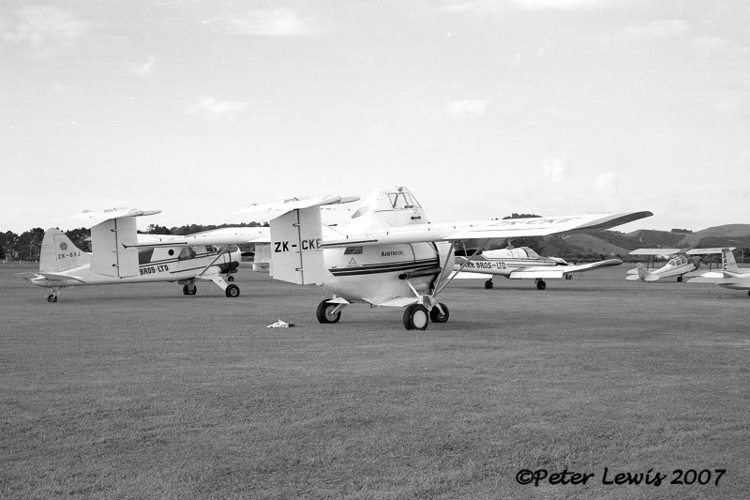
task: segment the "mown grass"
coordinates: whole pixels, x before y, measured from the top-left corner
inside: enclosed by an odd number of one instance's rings
[[[44,291],[14,278],[17,266],[0,269],[0,496],[203,496],[392,498],[397,497],[483,498],[581,496],[590,498],[697,497],[750,498],[750,392],[748,388],[748,297],[742,293],[685,284],[624,283],[622,268],[602,270],[577,281],[551,281],[547,290],[539,293],[531,283],[500,281],[494,290],[483,290],[480,281],[462,281],[450,286],[443,299],[451,307],[451,322],[418,333],[402,330],[400,310],[350,306],[338,325],[318,325],[313,313],[323,291],[283,284],[242,270],[240,299],[228,299],[212,284],[202,284],[196,297],[184,297],[176,285],[67,288],[56,305],[44,302]],[[605,486],[599,481],[603,467],[625,471],[728,468],[720,486]],[[587,486],[520,486],[513,479],[520,468],[596,472]],[[297,324],[293,329],[268,329],[264,326],[280,318]]]

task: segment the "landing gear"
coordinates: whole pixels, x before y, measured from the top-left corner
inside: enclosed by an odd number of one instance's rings
[[[51,303],[53,303],[57,302],[58,299],[57,294],[53,293],[52,293],[47,296],[47,301]]]
[[[429,317],[430,315],[427,310],[423,305],[416,303],[417,304],[412,304],[406,307],[404,311],[403,320],[404,325],[407,330],[426,330],[429,323]]]
[[[546,283],[544,280],[540,279],[539,279],[537,280],[536,281],[536,288],[539,290],[545,290],[546,288]]]
[[[487,289],[492,289],[494,285],[494,284],[491,278],[484,282],[484,288]]]
[[[197,292],[197,287],[195,284],[191,283],[183,286],[183,294],[186,295],[195,295]]]
[[[232,282],[236,279],[233,276],[229,275],[227,277],[227,281]]]
[[[237,285],[233,284],[231,284],[226,288],[225,293],[225,295],[232,298],[237,297],[240,295],[240,289]]]
[[[449,318],[449,310],[447,306],[443,303],[439,303],[430,310],[429,314],[430,318],[433,323],[446,323]]]
[[[343,304],[331,303],[324,299],[317,307],[316,314],[318,321],[323,324],[330,323],[337,323],[341,317],[341,311]]]
[[[681,282],[679,283],[683,282],[683,276],[678,276],[677,278],[677,282]]]

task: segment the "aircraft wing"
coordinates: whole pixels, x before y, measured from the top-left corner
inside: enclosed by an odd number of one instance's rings
[[[86,210],[79,214],[73,216],[72,218],[83,222],[85,227],[91,227],[106,221],[108,220],[126,217],[138,217],[152,215],[160,213],[162,210],[145,210],[125,208],[114,208],[95,211]]]
[[[618,259],[609,259],[592,263],[577,265],[557,266],[553,267],[547,266],[532,266],[516,271],[510,272],[509,279],[562,279],[566,274],[584,272],[603,267],[622,265],[622,261]]]
[[[489,241],[499,239],[540,236],[594,229],[606,229],[654,215],[646,211],[612,214],[594,214],[554,217],[525,218],[521,219],[499,219],[471,222],[443,223],[434,223],[400,226],[363,234],[351,234],[335,239],[325,239],[322,247],[336,247],[356,245],[374,245],[446,241],[472,240]]]
[[[631,255],[644,255],[663,256],[665,257],[677,254],[684,251],[683,249],[673,248],[639,248],[628,253]]]
[[[195,245],[223,245],[257,243],[271,243],[270,228],[266,227],[228,227],[187,235],[158,235],[144,234],[138,235],[138,242],[133,245],[126,245],[126,248],[145,248],[168,247],[177,247]]]

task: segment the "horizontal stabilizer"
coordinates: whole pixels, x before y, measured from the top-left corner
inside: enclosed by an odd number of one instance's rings
[[[228,227],[187,235],[163,235],[139,234],[135,244],[126,244],[124,248],[148,248],[171,247],[181,247],[195,245],[223,245],[257,243],[271,244],[270,227]]]
[[[564,276],[564,272],[561,270],[555,270],[551,269],[547,270],[543,270],[531,270],[515,271],[510,273],[509,278],[512,279],[562,279]]]
[[[125,208],[113,208],[104,210],[92,211],[86,210],[79,214],[73,216],[72,218],[83,222],[85,227],[91,227],[106,221],[119,218],[130,217],[137,217],[153,215],[161,212],[161,210],[145,210]]]
[[[686,252],[687,255],[699,255],[720,254],[726,250],[731,251],[735,250],[735,247],[720,247],[722,248],[716,247],[718,248],[700,248],[692,249]]]
[[[489,279],[493,278],[493,274],[480,273],[468,272],[464,271],[458,272],[454,271],[451,275],[451,279],[460,279],[458,280],[465,279]]]
[[[348,203],[357,201],[361,198],[354,196],[328,195],[328,196],[309,198],[293,198],[282,201],[273,202],[258,204],[254,204],[235,213],[238,215],[252,215],[262,217],[262,220],[269,221],[292,211],[319,206]]]

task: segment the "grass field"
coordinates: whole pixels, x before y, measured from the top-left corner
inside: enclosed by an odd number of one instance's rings
[[[349,306],[338,325],[319,325],[313,309],[324,296],[322,289],[290,286],[242,269],[238,279],[242,297],[228,300],[214,284],[199,284],[198,296],[184,297],[179,286],[166,284],[90,287],[64,290],[58,304],[47,304],[45,291],[13,276],[31,267],[0,266],[0,497],[98,496],[327,497],[382,498],[404,497],[499,498],[578,496],[588,498],[693,497],[750,498],[750,298],[745,294],[704,285],[624,282],[625,268],[603,269],[573,281],[549,280],[547,291],[537,291],[531,282],[496,281],[496,289],[484,291],[481,280],[454,281],[442,298],[451,308],[451,321],[422,332],[404,331],[399,310]],[[521,468],[597,473],[586,485],[519,485],[514,478]],[[601,484],[603,467],[615,472],[661,471],[669,476],[660,486]],[[674,469],[728,469],[718,485],[668,485]],[[266,329],[277,318],[296,323],[295,329]]]

